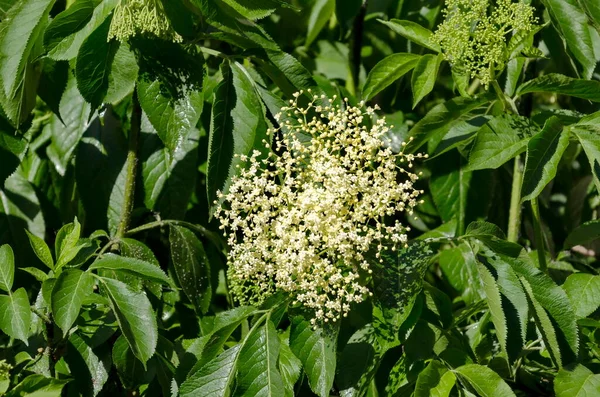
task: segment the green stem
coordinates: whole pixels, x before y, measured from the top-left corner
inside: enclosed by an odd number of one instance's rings
[[[543,233],[542,232],[542,223],[539,210],[539,203],[537,197],[531,200],[531,205],[533,216],[534,237],[535,241],[535,245],[538,257],[539,265],[541,271],[546,272],[547,270],[547,266],[545,254]]]
[[[134,207],[135,189],[135,185],[138,161],[138,144],[141,127],[141,122],[142,110],[137,96],[137,92],[133,93],[133,107],[131,119],[131,126],[129,134],[128,153],[126,163],[126,176],[123,206],[116,236],[117,239],[123,238],[130,225],[132,212]]]
[[[523,173],[520,156],[518,154],[514,160],[514,167],[513,174],[511,198],[509,214],[508,229],[508,241],[513,242],[517,242],[519,235],[521,216],[521,189]]]

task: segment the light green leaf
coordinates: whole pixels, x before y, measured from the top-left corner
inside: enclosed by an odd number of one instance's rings
[[[473,304],[483,298],[483,286],[477,270],[477,264],[472,250],[466,243],[462,243],[455,247],[444,250],[440,253],[439,262],[440,267],[444,275],[452,287],[461,294],[467,304]]]
[[[95,5],[93,0],[77,0],[69,7],[60,13],[53,19],[44,32],[44,46],[49,53],[56,47],[68,36],[71,35],[84,28],[91,19],[94,13]]]
[[[302,364],[312,390],[321,397],[328,397],[333,384],[336,370],[336,346],[337,332],[332,335],[327,333],[322,329],[314,330],[309,321],[305,320],[301,317],[297,316],[292,319],[290,339],[290,347],[295,356],[299,358]]]
[[[256,20],[264,18],[270,15],[280,6],[289,6],[282,0],[222,0],[242,15],[251,20]]]
[[[434,55],[428,54],[421,57],[413,70],[412,75],[411,83],[413,94],[413,110],[419,102],[428,94],[433,90],[441,62],[443,58],[442,54]]]
[[[308,47],[314,41],[331,17],[335,9],[336,1],[334,0],[317,0],[313,5],[308,22],[308,28],[305,46]]]
[[[0,157],[2,160],[0,163],[0,186],[3,186],[7,178],[15,172],[26,153],[29,146],[29,139],[26,135],[24,136],[15,135],[13,132],[14,128],[6,121],[0,119]]]
[[[585,318],[594,312],[600,305],[600,276],[596,275],[580,273],[576,273],[570,275],[562,286],[569,298],[576,314],[578,318]]]
[[[25,288],[20,288],[8,295],[0,295],[0,329],[5,333],[11,337],[22,341],[27,345],[29,332],[31,321],[31,311],[29,301]]]
[[[1,289],[9,293],[12,288],[13,283],[14,279],[15,266],[14,259],[14,254],[12,248],[7,244],[0,246],[0,289]]]
[[[507,338],[508,330],[506,317],[502,305],[502,298],[496,281],[491,272],[483,265],[479,263],[478,267],[481,278],[483,282],[486,298],[486,302],[489,308],[493,324],[499,341],[503,351],[507,351]]]
[[[600,238],[600,220],[595,220],[584,223],[571,232],[567,237],[564,244],[565,248],[570,248],[576,245],[581,245],[586,244],[596,239]]]
[[[463,153],[463,150],[467,148],[470,143],[475,139],[481,128],[492,118],[489,116],[476,116],[474,118],[456,123],[444,136],[439,145],[437,145],[434,156],[429,158],[434,158],[455,148],[458,148],[459,152]]]
[[[56,267],[57,270],[61,268],[74,258],[79,250],[82,246],[78,244],[81,232],[81,226],[76,217],[73,222],[63,226],[56,235],[55,244],[55,253],[57,258]]]
[[[133,290],[127,285],[119,281],[108,278],[100,278],[103,288],[106,292],[109,298],[111,307],[117,319],[120,328],[134,355],[145,365],[155,352],[158,336],[156,314],[153,312],[151,303],[143,292],[137,292]]]
[[[580,0],[581,6],[586,10],[588,15],[592,20],[595,23],[596,29],[600,29],[600,4],[595,0]]]
[[[560,121],[555,117],[551,117],[546,123],[540,133],[535,136],[528,142],[527,149],[527,155],[523,179],[522,190],[522,201],[532,200],[538,196],[549,182],[553,179],[556,174],[560,160],[569,143],[569,135],[568,130],[564,130]]]
[[[592,39],[588,27],[588,22],[587,17],[576,0],[542,0],[542,1],[549,13],[553,24],[565,41],[568,49],[583,68],[583,77],[587,79],[591,78],[596,65],[596,61]]]
[[[108,253],[103,255],[100,259],[96,260],[89,268],[89,270],[95,270],[100,269],[121,271],[147,280],[157,282],[166,285],[171,285],[172,283],[168,276],[158,267],[154,264],[141,260]]]
[[[60,397],[62,389],[70,380],[58,380],[60,379],[46,377],[38,374],[34,374],[28,376],[10,391],[6,395],[5,397]]]
[[[574,368],[568,369],[561,369],[558,373],[554,380],[554,390],[556,394],[556,397],[588,397],[600,395],[600,374],[595,374],[586,367],[578,363]]]
[[[600,130],[599,126],[600,118],[600,112],[596,112],[581,119],[578,123],[574,124],[569,127],[570,131],[576,136],[584,150],[589,162],[596,187],[600,193]]]
[[[551,73],[531,80],[520,86],[517,90],[517,95],[521,96],[527,93],[538,92],[546,92],[572,96],[578,98],[587,99],[596,102],[600,102],[600,82],[588,80],[571,78],[560,74]]]
[[[389,56],[378,62],[369,73],[362,89],[362,96],[364,100],[370,100],[377,94],[414,68],[416,66],[420,56],[415,54],[405,53],[397,53]]]
[[[448,370],[440,361],[432,360],[426,368],[419,373],[416,384],[413,396],[416,397],[448,397],[455,383],[456,379],[453,373],[448,371]],[[449,372],[450,375],[446,376]]]
[[[82,271],[77,269],[70,269],[62,272],[56,281],[52,291],[51,305],[54,319],[65,335],[69,330],[77,318],[84,300],[93,292],[94,280],[91,274]]]
[[[414,22],[407,20],[393,19],[389,21],[378,20],[382,23],[387,26],[395,32],[407,39],[414,42],[419,45],[439,53],[441,50],[439,45],[432,40],[433,34],[430,30]]]
[[[453,371],[463,379],[482,397],[514,397],[515,395],[511,389],[497,373],[485,366],[474,364],[468,364],[457,368]]]
[[[236,394],[243,396],[268,396],[279,397],[284,395],[284,386],[282,377],[277,367],[277,361],[279,356],[280,342],[275,327],[271,321],[267,321],[264,326],[257,329],[249,336],[240,353],[238,364],[238,370]]]
[[[48,279],[48,275],[41,270],[37,268],[33,267],[26,267],[24,268],[19,268],[19,270],[24,271],[28,273],[34,277],[37,281],[42,282]]]
[[[302,362],[295,356],[286,342],[282,341],[280,345],[279,366],[284,388],[284,397],[294,397],[294,386],[300,376],[302,368]]]
[[[212,289],[210,275],[210,266],[207,255],[201,242],[191,230],[180,226],[171,225],[169,228],[169,237],[171,258],[178,280],[187,296],[199,312],[205,313],[209,306],[212,296]]]
[[[65,359],[71,370],[74,377],[74,383],[77,384],[79,390],[84,395],[90,395],[94,397],[100,393],[109,376],[108,371],[110,368],[110,361],[107,363],[99,359],[92,349],[81,336],[74,332],[69,338],[68,350]]]
[[[133,92],[138,76],[139,68],[135,56],[128,46],[122,43],[118,48],[113,61],[108,78],[108,87],[105,99],[106,103],[116,104],[120,102],[127,96]]]
[[[77,86],[81,94],[91,105],[92,109],[98,108],[102,103],[107,95],[109,83],[109,78],[113,65],[114,59],[120,44],[117,40],[107,40],[111,22],[111,18],[107,18],[104,22],[89,35],[82,44],[77,56],[75,71],[77,82]]]
[[[218,397],[230,395],[230,388],[235,376],[236,370],[236,365],[240,350],[242,346],[238,344],[213,359],[204,366],[199,371],[189,378],[180,386],[179,391],[180,397],[194,397],[198,396],[213,397]]]
[[[524,151],[532,133],[532,128],[527,128],[527,119],[523,118],[517,118],[505,115],[496,117],[491,120],[479,130],[473,146],[469,154],[469,163],[467,167],[468,170],[477,170],[490,168],[495,169],[500,167],[509,160]]]
[[[48,246],[43,239],[40,238],[26,230],[27,235],[29,239],[31,247],[36,255],[49,269],[54,270],[54,261],[50,250]],[[0,258],[0,263],[2,260]]]

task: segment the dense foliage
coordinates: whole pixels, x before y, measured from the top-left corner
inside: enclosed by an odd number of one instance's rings
[[[593,0],[0,0],[0,396],[362,396],[476,396],[553,395],[564,397],[600,395],[600,72],[600,5]]]

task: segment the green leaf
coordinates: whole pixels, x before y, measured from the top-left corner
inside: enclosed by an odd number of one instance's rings
[[[325,330],[321,329],[314,330],[309,322],[301,317],[297,316],[292,319],[290,338],[290,347],[295,356],[299,358],[302,364],[312,390],[321,397],[328,397],[333,384],[336,370],[336,345],[337,333],[330,335]]]
[[[589,17],[595,23],[596,29],[600,29],[600,5],[594,0],[580,0],[581,6],[586,10]]]
[[[590,164],[590,166],[595,183],[598,190],[600,193],[600,129],[597,124],[600,120],[600,112],[596,112],[583,118],[577,123],[569,127],[570,131],[576,136],[584,150]]]
[[[588,22],[587,17],[576,0],[541,0],[551,16],[552,23],[565,41],[568,49],[583,68],[583,77],[587,79],[591,78],[596,65],[596,61],[592,39],[588,27]]]
[[[478,265],[480,275],[483,282],[486,298],[486,302],[489,308],[493,324],[499,341],[503,351],[507,351],[507,336],[508,332],[507,323],[502,305],[502,298],[496,281],[491,272],[483,265],[481,264]]]
[[[600,276],[582,273],[570,274],[562,286],[569,298],[576,314],[578,318],[585,318],[594,312],[600,305]]]
[[[48,275],[41,270],[37,268],[33,267],[26,267],[24,268],[19,268],[19,270],[24,271],[28,273],[34,277],[37,281],[42,282],[48,279]]]
[[[0,289],[10,293],[14,280],[15,265],[14,260],[14,254],[12,248],[7,244],[0,246]]]
[[[44,32],[44,45],[47,51],[50,52],[59,45],[64,38],[82,29],[91,19],[95,8],[95,4],[93,0],[77,0],[69,7],[54,18]]]
[[[491,118],[490,116],[477,116],[471,119],[459,122],[450,128],[436,148],[434,156],[431,158],[434,158],[455,148],[459,148],[459,152],[463,153],[463,151],[475,138],[480,130]]]
[[[179,391],[180,397],[193,397],[197,396],[216,397],[230,395],[230,388],[235,376],[237,359],[242,346],[238,344],[213,359],[209,362],[199,371],[189,378],[180,386]]]
[[[411,142],[407,142],[406,151],[413,153],[418,149],[426,142],[434,138],[440,139],[446,133],[457,123],[464,120],[471,112],[490,101],[490,97],[487,94],[476,98],[468,98],[458,97],[437,105],[428,112],[420,121],[415,124],[409,132],[409,137],[413,139]],[[431,151],[436,148],[430,148]]]
[[[80,244],[81,226],[76,217],[73,223],[70,223],[62,227],[57,234],[55,241],[55,252],[57,259],[55,269],[60,269],[75,257],[79,251],[85,244]]]
[[[197,238],[193,232],[186,228],[179,226],[169,225],[169,236],[171,259],[178,279],[184,291],[190,300],[198,310],[203,313],[207,311],[212,297],[212,289],[210,275],[210,265],[205,251],[201,241]]]
[[[77,318],[84,300],[93,292],[94,280],[91,274],[82,271],[77,269],[69,269],[61,273],[56,282],[52,291],[51,303],[54,320],[61,329],[66,336],[67,333]]]
[[[28,376],[10,391],[6,395],[6,397],[60,397],[62,389],[70,381],[47,377],[38,374],[34,374]]]
[[[453,373],[448,371],[448,370],[440,361],[432,360],[429,364],[418,376],[413,397],[448,397],[455,383],[456,379]]]
[[[412,73],[411,85],[413,92],[413,110],[419,102],[428,94],[433,90],[441,62],[442,62],[443,58],[442,54],[434,55],[428,54],[421,57],[415,67]]]
[[[54,0],[24,0],[19,2],[12,8],[0,27],[0,78],[5,95],[12,98],[16,92],[22,78],[31,53],[39,35],[43,29]]]
[[[202,83],[203,79],[203,65],[202,58],[191,48],[187,50],[178,44],[157,40],[144,39],[135,41],[131,48],[138,54],[140,68],[138,80],[138,95],[140,103],[150,122],[167,148],[173,153],[181,146],[181,140],[193,135],[203,107]]]
[[[51,142],[46,151],[56,170],[62,176],[64,176],[73,154],[79,143],[84,133],[89,126],[88,119],[91,111],[91,107],[79,93],[75,77],[71,76],[68,81],[66,89],[61,99],[59,106],[60,117],[53,115],[50,122],[45,128],[51,133]]]
[[[145,365],[155,352],[158,336],[156,316],[148,299],[144,293],[134,291],[127,285],[119,281],[108,278],[100,278],[102,284],[107,294],[110,301],[110,305],[117,319],[120,328],[134,355]]]
[[[433,41],[433,33],[428,29],[414,22],[406,20],[393,19],[389,21],[378,20],[398,34],[411,41],[421,46],[436,52],[440,52],[441,50],[439,45]]]
[[[18,168],[26,153],[29,145],[29,138],[25,136],[14,135],[14,128],[8,124],[8,122],[0,118],[0,157],[2,160],[0,163],[0,187],[2,187],[7,178]]]
[[[284,397],[294,397],[294,386],[300,376],[302,368],[302,363],[293,353],[288,345],[282,341],[280,345],[279,361],[278,364],[280,371],[284,389]]]
[[[49,58],[56,60],[70,60],[76,57],[85,39],[103,23],[115,7],[119,2],[119,0],[104,0],[100,2],[94,2],[97,4],[92,15],[89,19],[87,13],[81,12],[75,13],[68,17],[69,23],[66,24],[58,22],[60,26],[57,26],[51,30],[50,36],[44,37],[44,41],[48,40],[48,44],[51,44],[51,48],[47,48]],[[75,6],[75,3],[65,11],[65,13]],[[48,30],[51,27],[58,17],[50,24]],[[78,0],[76,3],[82,2],[82,0]]]
[[[538,196],[549,182],[553,179],[556,174],[560,160],[569,143],[569,134],[567,130],[563,130],[561,122],[555,117],[551,117],[546,123],[540,133],[535,136],[528,142],[527,149],[527,155],[523,179],[522,190],[522,201],[532,200]]]
[[[558,373],[554,380],[554,392],[556,393],[556,397],[587,397],[589,396],[600,395],[600,374],[595,374],[586,367],[578,363],[575,367],[568,369],[561,369]]]
[[[567,237],[564,244],[565,248],[570,248],[577,245],[583,245],[600,238],[600,220],[596,220],[587,222],[581,225],[571,232]]]
[[[532,133],[531,129],[526,118],[519,118],[503,115],[494,118],[482,127],[477,134],[474,144],[469,154],[469,162],[466,170],[477,170],[490,168],[495,169],[500,167],[508,161],[524,151]]]
[[[246,18],[252,20],[262,19],[270,15],[280,6],[289,6],[282,0],[222,0]]]
[[[236,392],[243,396],[269,396],[278,397],[284,395],[284,386],[282,377],[277,367],[277,361],[279,356],[280,344],[279,337],[273,323],[269,320],[264,325],[250,334],[240,353],[238,364],[238,368],[237,387]]]
[[[120,44],[117,40],[107,40],[111,22],[111,18],[107,18],[104,22],[89,35],[82,44],[77,56],[75,71],[79,91],[85,100],[91,104],[92,109],[98,108],[102,103],[108,92],[109,78],[113,64],[114,59]]]
[[[485,366],[474,364],[468,364],[455,369],[454,372],[467,382],[481,397],[506,397],[515,396],[514,392],[511,389],[497,373]]]
[[[308,28],[306,40],[304,45],[307,47],[314,41],[331,17],[335,9],[336,4],[336,0],[317,0],[313,5],[308,22]]]
[[[407,53],[397,53],[389,56],[378,62],[369,73],[362,89],[362,96],[364,100],[370,100],[377,94],[414,68],[420,58],[419,55]]]
[[[31,321],[31,313],[29,301],[25,288],[20,288],[8,295],[0,295],[0,329],[5,333],[11,337],[22,341],[27,345],[29,332]]]
[[[538,92],[546,92],[566,95],[589,100],[596,102],[600,102],[600,82],[588,80],[571,78],[560,74],[551,73],[531,80],[520,86],[517,90],[517,95],[521,96],[527,93]]]
[[[49,269],[54,270],[54,261],[50,250],[48,246],[42,238],[38,237],[26,230],[27,235],[29,239],[30,244],[33,250],[36,255]]]
[[[155,374],[150,368],[146,369],[140,360],[137,359],[132,352],[125,337],[121,334],[115,341],[112,351],[112,360],[121,381],[124,386],[129,389],[134,389],[143,384],[150,383]]]
[[[262,105],[252,79],[243,66],[237,63],[231,63],[229,68],[225,65],[221,68],[223,75],[223,80],[216,89],[212,112],[209,145],[207,180],[207,190],[209,203],[213,203],[217,198],[217,191],[227,193],[232,177],[238,173],[236,166],[243,165],[239,157],[234,158],[234,154],[243,155],[250,155],[254,150],[265,151],[263,140],[271,140],[267,135],[267,126]]]
[[[158,267],[154,264],[141,260],[108,253],[103,255],[100,259],[96,260],[89,268],[89,270],[105,269],[106,270],[115,270],[130,274],[151,281],[157,282],[166,285],[171,285],[172,283],[168,276]]]
[[[133,92],[138,77],[139,69],[135,56],[128,46],[122,43],[118,48],[114,58],[108,79],[108,87],[105,99],[106,103],[117,104]]]
[[[462,243],[455,247],[441,251],[439,262],[440,268],[450,284],[454,289],[460,293],[467,304],[472,304],[482,299],[483,287],[478,273],[476,261],[472,249],[466,244]]]
[[[68,350],[65,359],[71,370],[74,377],[73,381],[77,386],[78,390],[84,395],[89,395],[94,396],[98,395],[107,381],[109,376],[108,371],[110,368],[110,361],[106,362],[101,360],[83,338],[74,332],[69,338],[68,343]]]

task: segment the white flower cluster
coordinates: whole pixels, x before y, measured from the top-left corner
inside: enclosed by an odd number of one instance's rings
[[[280,139],[275,139],[275,151],[270,150],[271,144],[265,141],[267,155],[255,150],[249,157],[241,155],[242,165],[237,176],[233,178],[227,194],[218,196],[223,203],[216,211],[230,246],[228,277],[232,293],[243,303],[259,304],[272,293],[282,291],[292,296],[295,303],[314,312],[313,325],[338,319],[348,314],[351,302],[360,302],[371,293],[368,287],[371,272],[367,252],[372,252],[377,259],[385,245],[395,247],[406,244],[408,228],[397,221],[391,225],[384,223],[384,218],[402,212],[412,213],[421,192],[412,187],[418,176],[410,171],[414,159],[428,156],[392,152],[382,138],[389,130],[383,118],[370,125],[374,109],[361,102],[359,107],[349,106],[346,98],[342,106],[335,105],[323,96],[315,96],[308,91],[312,101],[304,108],[298,106],[298,99],[303,93],[296,93],[289,107],[285,107]]]

